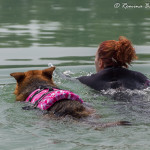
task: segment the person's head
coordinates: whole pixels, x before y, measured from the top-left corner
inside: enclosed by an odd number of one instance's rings
[[[96,69],[97,72],[103,69],[108,66],[119,66],[128,68],[128,64],[129,66],[133,60],[138,58],[137,57],[135,51],[135,50],[132,45],[130,41],[126,38],[122,36],[120,36],[118,41],[112,40],[105,41],[100,44],[96,53],[95,59],[95,63]]]

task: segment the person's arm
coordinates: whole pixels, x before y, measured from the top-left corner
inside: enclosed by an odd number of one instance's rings
[[[107,89],[108,88],[108,84],[103,80],[101,78],[99,74],[97,73],[95,74],[93,74],[89,76],[82,76],[77,78],[80,82],[92,88],[93,89],[100,91],[100,90]]]
[[[145,84],[147,87],[150,86],[150,79],[147,79],[145,83]]]

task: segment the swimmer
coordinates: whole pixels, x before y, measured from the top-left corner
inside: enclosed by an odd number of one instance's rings
[[[143,74],[139,72],[130,70],[129,71],[128,67],[131,63],[133,60],[137,59],[137,57],[134,49],[130,41],[126,38],[122,36],[120,36],[118,41],[112,40],[105,41],[100,44],[96,53],[95,58],[95,63],[96,71],[97,73],[90,76],[82,76],[78,78],[77,79],[82,83],[94,89],[99,91],[102,90],[106,90],[111,88],[114,89],[120,88],[133,90],[136,89],[142,89],[147,88],[150,84],[150,80]]]

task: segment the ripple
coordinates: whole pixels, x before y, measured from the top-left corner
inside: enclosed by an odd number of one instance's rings
[[[132,90],[128,89],[124,90],[120,89],[114,89],[102,90],[101,92],[103,95],[111,97],[113,99],[121,101],[128,101],[126,102],[135,100],[144,101],[150,101],[150,94],[149,96],[150,92],[150,88],[149,87],[143,90]]]

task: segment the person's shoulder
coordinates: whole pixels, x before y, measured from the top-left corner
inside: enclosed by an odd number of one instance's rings
[[[138,71],[132,70],[125,68],[120,68],[121,71],[122,69],[122,71],[130,73],[136,75],[140,75],[146,77],[144,74]]]
[[[142,73],[138,71],[130,70],[129,71],[131,75],[133,75],[134,78],[138,80],[146,81],[148,78],[146,77],[147,76]]]
[[[132,70],[130,70],[133,74],[138,75],[142,77],[148,78],[144,75],[144,74],[138,71]]]

